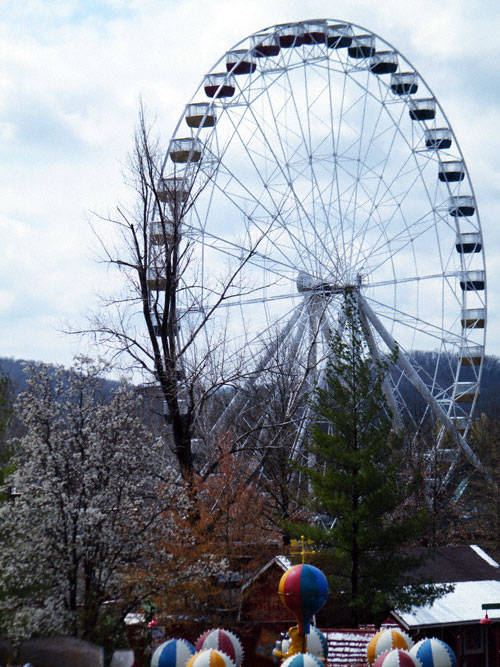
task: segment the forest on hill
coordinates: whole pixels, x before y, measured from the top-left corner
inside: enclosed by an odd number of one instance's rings
[[[491,417],[497,416],[500,411],[500,394],[498,389],[500,385],[500,358],[491,355],[485,357],[480,387],[480,396],[476,412],[476,417],[483,413]],[[15,395],[26,389],[26,375],[23,369],[26,363],[33,363],[23,359],[5,358],[0,358],[0,367],[10,378]],[[438,368],[436,381],[439,386],[446,387],[450,385],[452,377],[450,369],[455,367],[458,362],[452,356],[442,358]],[[412,355],[424,373],[434,374],[436,352],[414,351]],[[418,405],[420,399],[416,394],[416,390],[407,385],[403,390],[408,403]],[[106,384],[110,390],[119,384],[114,380],[105,380]]]
[[[27,386],[27,375],[24,369],[26,364],[32,364],[37,362],[22,359],[6,358],[0,357],[0,368],[10,379],[13,392],[15,395],[26,390]],[[118,382],[114,380],[106,380],[105,383],[108,388],[111,389],[117,386]],[[53,373],[55,373],[57,366],[53,365]]]

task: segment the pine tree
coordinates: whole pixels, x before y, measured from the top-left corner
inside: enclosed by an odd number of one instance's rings
[[[345,324],[341,332],[331,333],[330,354],[324,382],[316,388],[312,402],[315,422],[310,431],[309,461],[314,463],[305,470],[311,492],[308,503],[314,515],[323,519],[308,527],[296,526],[292,529],[295,535],[303,534],[314,541],[320,553],[320,564],[331,577],[332,604],[350,608],[350,622],[355,626],[361,621],[374,622],[382,620],[391,609],[407,609],[414,604],[429,602],[449,590],[445,587],[430,586],[411,577],[408,573],[418,565],[420,559],[408,554],[408,548],[424,536],[428,519],[427,511],[411,505],[416,483],[402,475],[404,437],[394,431],[392,417],[384,398],[383,384],[390,365],[371,359],[366,342],[366,336],[356,308],[354,295],[346,295]]]

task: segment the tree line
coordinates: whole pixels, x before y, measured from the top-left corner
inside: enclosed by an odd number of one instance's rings
[[[333,595],[323,615],[327,625],[337,618],[354,625],[382,620],[392,608],[403,609],[437,598],[450,588],[429,585],[413,576],[423,556],[415,557],[411,547],[478,541],[489,549],[497,546],[499,522],[495,439],[490,427],[499,425],[485,416],[476,422],[472,433],[494,476],[488,484],[472,478],[461,500],[432,507],[427,503],[421,471],[411,465],[405,433],[396,432],[381,388],[388,369],[385,362],[374,362],[360,340],[355,314],[350,313],[342,337],[333,335],[325,385],[317,387],[310,398],[314,417],[307,434],[307,464],[287,459],[285,450],[278,447],[274,463],[256,472],[253,458],[234,451],[234,436],[230,430],[217,444],[217,465],[186,480],[168,442],[146,410],[143,397],[136,387],[121,384],[109,391],[102,380],[108,367],[87,359],[78,359],[70,370],[41,364],[27,366],[27,387],[12,406],[8,379],[4,375],[1,394],[3,442],[2,493],[0,507],[0,633],[12,637],[65,633],[105,643],[123,641],[123,619],[128,612],[152,608],[188,624],[198,618],[205,625],[234,625],[237,616],[238,588],[273,555],[290,552],[289,540],[304,535],[314,543],[316,554],[310,558],[328,573]],[[8,431],[14,416],[19,421],[15,437]]]

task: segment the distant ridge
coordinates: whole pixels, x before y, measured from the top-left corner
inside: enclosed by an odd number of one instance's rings
[[[500,416],[500,358],[493,356],[486,356],[484,363],[480,391],[480,398],[476,412],[476,417],[483,413],[493,417]],[[11,379],[16,394],[26,389],[26,377],[22,367],[24,363],[33,363],[26,360],[0,357],[0,366]],[[435,370],[435,352],[414,351],[412,356],[423,370],[432,374]],[[444,359],[438,370],[437,381],[440,386],[449,386],[451,378],[449,367],[454,365],[452,357]],[[408,397],[413,405],[419,399],[413,387],[408,387],[407,391],[412,393]],[[119,384],[116,380],[106,380],[106,384],[110,390]]]
[[[24,373],[23,366],[26,363],[31,363],[27,360],[10,358],[0,358],[0,366],[9,377],[12,383],[13,389],[16,394],[26,389],[26,374]]]
[[[26,390],[27,386],[26,378],[26,374],[24,371],[24,364],[31,363],[45,363],[31,360],[8,358],[0,357],[0,367],[9,377],[12,383],[12,387],[15,395]],[[118,386],[119,382],[115,380],[109,380],[105,379],[105,388],[109,391]],[[58,366],[54,364],[46,364],[55,370]]]

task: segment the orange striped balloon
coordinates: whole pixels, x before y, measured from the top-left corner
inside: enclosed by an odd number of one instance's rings
[[[185,667],[235,667],[234,663],[229,656],[219,651],[212,649],[207,649],[198,652],[190,658]]]

